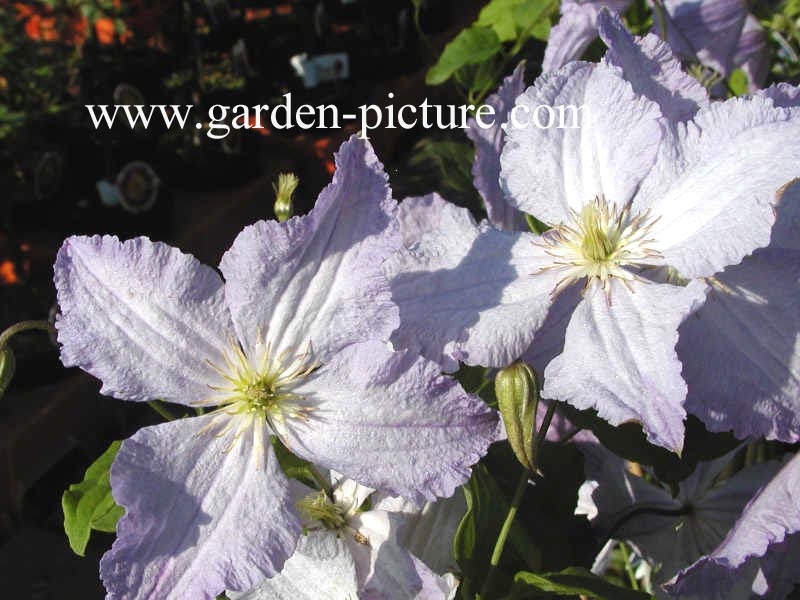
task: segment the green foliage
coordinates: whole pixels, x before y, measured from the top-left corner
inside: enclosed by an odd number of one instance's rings
[[[503,49],[500,40],[493,28],[473,25],[459,33],[446,47],[436,63],[428,72],[426,76],[426,82],[430,85],[438,85],[450,79],[456,71],[465,66],[483,62],[491,58]]]
[[[535,574],[528,572],[520,572],[515,575],[511,593],[506,600],[520,600],[530,598],[536,598],[549,597],[553,594],[560,596],[579,596],[603,600],[648,600],[653,597],[646,593],[633,590],[615,585],[593,574],[584,568],[571,567],[559,572]]]
[[[0,348],[0,398],[1,400],[14,375],[16,362],[13,350],[8,346]]]
[[[441,140],[430,138],[422,138],[413,148],[411,157],[408,162],[408,171],[414,173],[414,177],[406,182],[413,192],[423,188],[426,192],[432,189],[437,191],[449,200],[466,204],[476,204],[481,201],[472,183],[472,164],[474,157],[474,148],[471,144],[459,141]]]
[[[279,463],[286,476],[292,479],[295,479],[313,486],[314,478],[311,468],[311,463],[296,456],[285,447],[276,436],[271,436],[271,441]]]
[[[581,411],[560,403],[559,408],[572,423],[582,428],[591,430],[598,438],[602,444],[616,454],[630,461],[652,466],[657,478],[663,482],[674,485],[689,476],[694,470],[698,462],[712,460],[721,456],[734,449],[740,443],[730,433],[709,433],[699,420],[691,415],[686,422],[686,436],[683,451],[680,457],[664,448],[648,443],[640,424],[631,422],[614,427],[591,411]]]
[[[747,76],[741,69],[737,69],[729,76],[728,86],[732,95],[737,96],[748,94],[749,89]]]
[[[532,38],[544,41],[548,39],[552,18],[558,12],[559,0],[491,0],[481,11],[477,20],[469,27],[460,32],[446,47],[436,63],[427,73],[426,81],[430,86],[444,83],[452,78],[465,89],[470,103],[478,104],[489,91],[496,87],[509,59],[517,55],[526,43]]]
[[[62,505],[64,516],[64,528],[71,548],[77,554],[83,557],[92,530],[114,533],[118,519],[124,514],[124,509],[116,504],[111,494],[109,479],[109,469],[118,452],[121,442],[115,441],[109,447],[86,471],[83,481],[69,486],[62,496]]]
[[[485,466],[479,465],[474,468],[471,479],[462,488],[465,495],[467,510],[459,525],[453,543],[454,555],[462,571],[463,580],[460,588],[462,597],[467,598],[476,592],[485,577],[494,545],[509,507],[509,503]],[[540,564],[540,551],[522,527],[512,527],[509,538],[510,546],[516,552],[510,553],[508,547],[501,564],[514,561],[514,554],[518,560],[523,560],[528,569],[538,569]]]
[[[490,27],[495,31],[502,42],[517,41],[522,38],[533,37],[540,40],[545,40],[549,37],[550,24],[549,17],[559,4],[550,0],[493,0],[481,10],[476,24],[485,27]]]

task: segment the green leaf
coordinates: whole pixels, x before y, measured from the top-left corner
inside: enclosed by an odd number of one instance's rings
[[[653,597],[646,593],[615,585],[593,574],[584,568],[571,567],[559,572],[538,574],[527,572],[519,572],[515,575],[512,590],[506,600],[517,600],[541,597],[547,594],[555,594],[561,596],[579,596],[593,598],[600,600],[649,600]]]
[[[124,509],[116,504],[113,498],[109,481],[109,469],[118,452],[121,442],[115,441],[109,447],[86,471],[83,481],[69,486],[62,496],[62,505],[64,516],[64,529],[72,549],[77,555],[84,556],[92,529],[107,532],[114,532],[118,520],[124,513]]]
[[[453,543],[454,555],[464,577],[462,584],[464,592],[462,596],[467,597],[473,582],[482,581],[485,576],[492,550],[509,507],[509,503],[485,466],[479,464],[473,469],[473,473],[468,483],[463,486],[467,508],[456,532]],[[533,543],[523,528],[517,524],[511,530],[509,536],[510,546],[518,557],[523,560],[527,568],[536,569],[540,564],[540,551]],[[507,545],[501,564],[510,558],[509,546]]]
[[[296,456],[285,447],[276,436],[271,436],[271,441],[279,463],[287,477],[308,483],[313,485],[314,479],[311,469],[311,463]]]
[[[475,25],[493,28],[501,42],[516,41],[521,37],[534,37],[541,40],[546,40],[549,34],[550,24],[549,16],[554,13],[558,6],[558,2],[554,0],[493,0],[481,10]]]
[[[522,37],[533,37],[539,40],[545,41],[549,38],[551,23],[551,18],[557,11],[559,4],[557,0],[530,0],[519,4],[513,8],[513,18],[516,23]]]
[[[457,70],[467,65],[476,64],[489,59],[502,50],[502,44],[497,34],[492,28],[473,25],[459,33],[445,48],[435,65],[430,68],[426,76],[426,83],[430,85],[438,85],[448,81]]]
[[[737,96],[746,95],[749,91],[748,79],[746,74],[740,69],[736,69],[730,76],[728,84],[733,95]]]

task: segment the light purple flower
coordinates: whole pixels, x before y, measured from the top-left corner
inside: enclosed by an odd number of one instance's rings
[[[651,3],[654,23],[653,33],[659,36],[666,30],[668,44],[677,55],[688,61],[697,61],[715,70],[727,79],[736,68],[741,68],[747,76],[751,91],[763,86],[767,74],[769,57],[765,32],[756,18],[748,13],[746,3],[735,0],[666,0],[662,5],[666,17],[662,28],[661,9]],[[624,13],[631,4],[630,0],[590,0],[584,1],[566,0],[561,3],[562,18],[551,30],[542,66],[544,72],[555,71],[570,62],[579,59],[589,45],[598,36],[599,15],[607,10],[615,14]]]
[[[567,323],[563,350],[545,368],[543,396],[568,402],[581,409],[592,408],[614,425],[629,420],[640,421],[651,442],[679,452],[683,443],[684,400],[687,390],[675,350],[678,326],[705,300],[706,279],[768,243],[781,188],[800,173],[796,158],[800,152],[800,122],[791,110],[775,107],[767,97],[740,98],[700,107],[692,119],[683,123],[667,120],[662,105],[638,94],[616,66],[573,63],[559,72],[542,76],[515,103],[533,112],[541,105],[586,107],[582,124],[574,129],[509,126],[502,156],[501,180],[509,203],[555,227],[543,236],[497,230],[486,224],[477,225],[466,213],[450,206],[437,231],[422,235],[418,241],[386,262],[394,298],[401,308],[401,327],[392,337],[397,345],[411,347],[452,370],[461,362],[500,367],[520,356],[534,343],[554,297],[583,285],[583,292],[571,314],[561,316]],[[650,281],[651,267],[660,267],[669,277]]]
[[[702,64],[712,68],[726,78],[737,68],[741,68],[747,74],[751,91],[763,86],[767,73],[769,54],[766,45],[766,34],[756,18],[748,13],[747,3],[734,0],[664,0],[663,5],[665,10],[664,27],[667,33],[667,41],[677,55],[686,60],[697,60]],[[661,11],[653,9],[654,20],[653,31],[659,34],[662,30]]]
[[[704,598],[729,599],[737,583],[743,580],[749,583],[752,595],[777,600],[785,598],[800,580],[800,523],[800,453],[785,464],[779,473],[751,499],[733,527],[722,542],[708,554],[682,570],[665,587],[675,598],[696,595]]]
[[[796,183],[787,188],[780,203],[769,246],[744,259],[741,264],[730,267],[709,280],[711,292],[705,305],[681,326],[678,353],[684,365],[684,376],[689,386],[686,408],[703,420],[711,431],[732,431],[738,437],[765,437],[792,443],[800,441],[800,186]],[[797,88],[783,84],[763,91],[761,95],[779,106],[800,107]]]
[[[521,61],[510,76],[506,77],[497,92],[487,97],[484,103],[494,109],[493,126],[483,129],[474,118],[470,119],[467,135],[475,144],[476,153],[472,168],[474,185],[482,197],[486,208],[489,223],[501,229],[527,231],[528,227],[524,214],[507,203],[499,183],[500,167],[500,156],[504,141],[504,131],[501,125],[508,120],[508,115],[516,98],[525,90],[524,79],[525,64]]]
[[[296,546],[301,523],[291,503],[289,485],[272,450],[268,435],[276,435],[296,454],[366,485],[420,502],[452,494],[494,438],[498,419],[480,400],[465,393],[455,381],[441,376],[437,366],[408,352],[393,352],[385,341],[398,324],[398,314],[379,264],[402,244],[383,167],[367,144],[353,137],[337,154],[337,172],[309,214],[283,223],[260,222],[244,229],[220,263],[224,280],[212,269],[172,247],[142,238],[121,242],[113,237],[71,237],[61,247],[54,270],[61,313],[57,326],[64,365],[81,367],[103,381],[102,392],[125,400],[143,401],[158,398],[192,407],[219,407],[211,413],[142,429],[123,443],[111,471],[112,494],[127,513],[119,522],[116,541],[101,563],[101,574],[110,598],[212,598],[225,589],[245,590],[279,571]]]
[[[282,573],[263,581],[246,593],[228,592],[232,600],[316,600],[320,598],[351,598],[374,599],[404,598],[426,600],[448,600],[454,593],[459,582],[451,575],[439,577],[401,540],[409,521],[420,510],[404,511],[406,503],[398,498],[388,497],[333,473],[333,498],[300,484],[294,484],[294,490],[307,533],[301,537],[296,551],[285,564]],[[428,531],[428,537],[447,533]],[[364,510],[364,503],[369,498],[372,506]]]
[[[781,468],[781,463],[774,461],[745,468],[721,484],[715,484],[716,479],[732,458],[735,451],[716,460],[699,464],[694,473],[680,484],[677,496],[673,497],[670,491],[634,475],[627,470],[625,462],[598,445],[584,445],[587,480],[580,489],[576,514],[586,515],[599,535],[627,541],[654,566],[659,567],[654,580],[665,585],[670,595],[680,598],[749,598],[755,595],[761,596],[771,586],[782,586],[800,579],[800,570],[795,568],[787,572],[770,571],[770,561],[759,560],[772,545],[771,559],[788,558],[789,544],[784,544],[784,534],[790,534],[800,529],[800,511],[797,506],[799,462],[795,459]],[[725,561],[736,554],[742,559],[734,565]],[[727,596],[735,586],[737,592]],[[785,596],[776,594],[769,597],[780,598]]]

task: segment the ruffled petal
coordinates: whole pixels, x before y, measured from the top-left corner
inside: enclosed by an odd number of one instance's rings
[[[663,25],[667,32],[667,41],[676,53],[688,60],[698,60],[703,64],[711,67],[726,77],[730,75],[734,57],[747,13],[747,4],[738,0],[708,0],[701,2],[694,0],[664,0],[664,8],[668,17]],[[662,23],[659,11],[653,11],[654,20],[653,32],[657,34],[662,31]]]
[[[267,577],[275,575],[294,551],[301,528],[299,520],[291,507],[289,485],[269,444],[258,443],[266,437],[265,425],[248,426],[234,442],[232,434],[218,435],[214,416],[206,415],[144,428],[123,443],[111,470],[110,480],[114,499],[127,511],[117,524],[117,539],[101,561],[100,570],[109,598],[213,599],[224,590],[248,590]]]
[[[600,416],[614,425],[631,420],[640,421],[650,442],[678,452],[682,449],[685,411],[682,406],[686,393],[686,385],[681,377],[681,366],[674,349],[678,338],[677,329],[683,319],[701,304],[705,296],[705,285],[694,281],[686,287],[638,283],[630,291],[617,281],[612,280],[607,291],[596,284],[590,286],[583,301],[577,307],[567,328],[564,352],[550,363],[545,372],[543,396],[567,402],[581,409],[595,408]]]
[[[732,430],[738,438],[765,437],[792,443],[800,440],[800,250],[763,249],[738,265],[727,269],[712,281],[712,291],[706,303],[681,326],[678,353],[684,366],[683,374],[689,388],[686,405],[688,410],[702,419],[711,431]]]
[[[601,9],[606,8],[613,12],[624,12],[631,3],[631,0],[590,0],[586,1],[564,0],[561,4],[561,16],[559,22],[552,27],[545,51],[542,66],[543,73],[554,71],[559,69],[568,63],[578,59],[598,35],[597,19]]]
[[[634,93],[630,83],[624,80],[620,70],[605,64],[572,63],[558,71],[540,78],[516,100],[517,124],[509,122],[501,160],[501,184],[511,204],[551,225],[570,221],[570,210],[577,211],[600,195],[620,207],[629,202],[655,162],[662,136],[661,113],[657,104]],[[543,105],[551,110],[552,127],[543,128],[536,125],[535,116],[539,114],[539,125],[547,125],[547,111],[540,110]],[[559,110],[563,112],[564,127],[560,123]],[[578,126],[573,127],[576,116]]]
[[[396,347],[411,349],[441,364],[445,371],[458,370],[458,360],[472,365],[505,366],[520,356],[530,344],[536,330],[545,319],[550,301],[550,294],[559,279],[556,273],[539,271],[553,262],[535,242],[538,238],[532,234],[500,231],[485,224],[476,225],[468,210],[451,206],[441,215],[438,229],[422,237],[417,244],[398,253],[387,261],[385,269],[391,283],[393,298],[400,308],[401,325],[391,338]]]
[[[759,596],[768,595],[773,598],[781,598],[791,590],[791,582],[800,581],[800,570],[797,565],[796,554],[784,557],[795,559],[784,562],[782,555],[786,552],[797,551],[800,528],[800,511],[796,500],[800,495],[800,455],[795,455],[767,485],[762,488],[746,507],[740,518],[721,544],[710,553],[683,570],[665,587],[669,593],[676,596],[680,595],[700,594],[709,598],[720,598],[730,591],[739,575],[755,564],[762,567],[764,579],[760,584]],[[770,589],[770,575],[776,576],[778,589]],[[776,566],[790,567],[785,570],[775,569]]]
[[[343,144],[336,156],[337,169],[332,182],[321,193],[313,210],[307,215],[284,222],[262,221],[243,229],[219,265],[226,279],[226,295],[239,337],[246,349],[253,349],[259,334],[266,335],[277,355],[290,348],[296,351],[311,344],[316,359],[323,362],[344,345],[369,339],[386,339],[398,325],[397,308],[391,303],[389,286],[379,267],[387,256],[401,246],[400,232],[395,217],[396,208],[383,168],[368,143],[354,137]]]
[[[488,128],[481,128],[475,119],[470,119],[467,135],[475,144],[476,153],[472,168],[473,179],[475,187],[481,195],[485,204],[489,222],[501,229],[527,231],[528,227],[524,214],[508,204],[499,183],[500,169],[500,155],[504,140],[504,130],[502,126],[507,120],[510,109],[514,106],[514,101],[524,90],[524,78],[525,64],[521,61],[510,76],[506,77],[497,92],[487,97],[484,103],[494,109],[493,125]]]
[[[440,375],[438,365],[407,352],[394,352],[381,342],[366,342],[348,347],[295,388],[294,392],[304,397],[312,408],[306,421],[298,420],[287,421],[283,436],[287,445],[299,456],[338,472],[364,485],[406,498],[416,503],[452,495],[456,487],[468,480],[471,465],[477,462],[497,436],[498,416],[479,399],[466,393],[455,380]]]
[[[446,229],[459,221],[466,214],[464,209],[447,201],[437,193],[433,192],[424,196],[406,198],[399,205],[397,214],[404,246],[408,248],[412,247],[422,239],[424,235]]]
[[[145,401],[158,398],[184,404],[205,400],[210,395],[209,385],[221,383],[221,378],[208,363],[225,364],[221,352],[228,347],[233,330],[224,300],[222,281],[214,270],[199,263],[195,258],[165,244],[139,238],[123,242],[112,236],[73,236],[66,240],[59,251],[54,268],[60,311],[56,324],[63,363],[67,366],[79,366],[102,381],[101,393],[127,400]]]
[[[625,77],[632,85],[635,92],[657,103],[665,116],[674,121],[685,121],[692,118],[699,108],[708,104],[709,100],[706,90],[697,80],[684,72],[680,61],[675,58],[669,46],[654,34],[649,34],[644,37],[633,36],[626,28],[619,17],[603,10],[598,17],[599,34],[601,38],[609,48],[603,60],[607,63],[622,69]]]
[[[354,559],[348,545],[342,536],[330,531],[315,531],[301,536],[295,552],[286,562],[282,571],[274,577],[264,580],[251,590],[245,593],[228,592],[227,595],[233,600],[314,600],[358,597],[358,584]]]
[[[774,107],[770,99],[759,97],[735,98],[700,109],[693,122],[679,128],[678,133],[670,139],[671,151],[662,153],[654,172],[658,174],[648,180],[634,201],[634,212],[650,210],[650,217],[657,220],[649,233],[654,241],[648,245],[661,254],[649,262],[670,265],[687,278],[709,276],[741,260],[756,249],[768,245],[775,216],[775,207],[785,186],[800,174],[797,158],[800,154],[800,115],[793,115],[792,111]]]

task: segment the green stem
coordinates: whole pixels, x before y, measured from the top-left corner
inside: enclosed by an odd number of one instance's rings
[[[0,334],[0,349],[4,348],[11,337],[20,332],[36,330],[43,331],[50,333],[55,333],[55,330],[49,321],[37,320],[28,320],[26,321],[22,321],[10,326]]]
[[[519,480],[507,514],[495,544],[491,558],[489,570],[485,581],[477,598],[481,600],[486,600],[491,589],[504,548],[505,544],[528,484],[529,478],[532,472],[537,472],[540,453],[555,411],[556,401],[551,401],[541,425],[536,435],[533,458],[532,471],[524,470]]]
[[[625,566],[625,570],[632,588],[637,591],[640,589],[639,585],[632,567],[630,560],[630,554],[625,543],[623,542],[619,542],[620,549],[622,554]]]
[[[504,548],[506,542],[529,481],[530,471],[524,470],[519,480],[507,514],[495,544],[491,558],[489,570],[485,581],[478,596],[481,599],[486,600],[491,589]]]
[[[147,403],[152,409],[166,420],[169,421],[175,421],[178,417],[173,414],[158,400],[153,401],[148,401]]]

